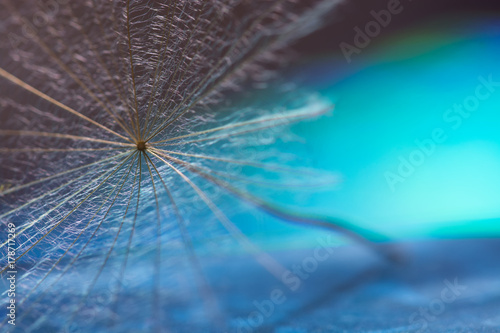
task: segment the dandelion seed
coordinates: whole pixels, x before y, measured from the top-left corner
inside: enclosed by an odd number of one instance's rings
[[[287,212],[252,193],[244,186],[264,184],[258,173],[283,185],[285,173],[296,179],[298,170],[279,163],[277,150],[261,148],[272,145],[274,136],[285,135],[289,124],[323,115],[333,109],[330,104],[312,97],[296,98],[301,103],[287,103],[288,95],[266,105],[225,105],[229,92],[255,80],[256,74],[265,72],[269,63],[282,61],[277,52],[294,40],[317,29],[338,1],[259,0],[189,1],[77,1],[30,2],[3,0],[0,21],[0,65],[2,122],[0,133],[2,144],[0,148],[2,183],[0,216],[3,230],[10,221],[17,225],[16,264],[20,272],[17,301],[20,307],[15,328],[3,321],[3,329],[48,332],[79,328],[83,331],[161,331],[178,330],[180,322],[165,311],[190,299],[183,289],[174,292],[174,272],[186,270],[185,280],[199,290],[204,304],[204,316],[197,316],[189,331],[199,330],[203,327],[227,327],[222,311],[206,277],[195,244],[204,238],[228,235],[253,255],[260,264],[279,280],[285,270],[277,261],[254,245],[230,218],[231,209],[216,199],[222,192],[286,220],[319,226],[352,234],[364,232],[345,222],[314,219]],[[2,273],[7,269],[6,244],[2,238]],[[193,216],[212,213],[215,219],[197,220]],[[259,138],[255,133],[266,130],[274,131]],[[250,145],[259,148],[249,159]],[[193,209],[197,200],[205,207]]]

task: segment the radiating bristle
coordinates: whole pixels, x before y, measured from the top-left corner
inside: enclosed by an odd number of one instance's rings
[[[265,0],[183,1],[53,1],[53,7],[40,2],[0,0],[0,69],[2,121],[0,126],[2,182],[0,216],[3,230],[9,222],[15,223],[15,264],[18,272],[17,315],[15,328],[3,317],[2,330],[38,331],[63,330],[75,323],[85,331],[127,331],[130,324],[137,331],[177,331],[181,321],[164,310],[193,304],[185,290],[171,288],[173,273],[183,271],[188,284],[200,293],[205,315],[192,324],[193,330],[206,326],[218,331],[228,323],[206,276],[196,249],[207,239],[220,236],[231,237],[279,280],[286,269],[251,241],[230,217],[246,206],[236,206],[221,199],[227,196],[287,220],[293,220],[294,213],[281,210],[267,201],[271,193],[293,183],[296,187],[329,181],[328,176],[308,167],[277,143],[292,138],[290,124],[322,116],[332,110],[332,104],[306,92],[276,90],[277,96],[271,101],[235,101],[230,91],[242,90],[260,74],[283,60],[279,52],[292,41],[318,28],[338,1]],[[2,238],[0,246],[3,255],[0,269],[6,273],[9,244]],[[330,220],[332,229],[348,231],[355,226]],[[130,294],[135,294],[139,300],[131,311]],[[313,224],[313,219],[295,218],[298,223]]]

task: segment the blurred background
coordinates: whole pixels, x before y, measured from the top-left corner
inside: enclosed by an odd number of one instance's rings
[[[335,104],[334,115],[294,126],[294,131],[306,140],[307,152],[318,168],[336,173],[340,180],[333,190],[312,195],[302,208],[345,219],[396,238],[457,237],[492,237],[500,235],[500,133],[497,129],[500,107],[500,66],[498,59],[500,48],[500,3],[489,1],[442,1],[346,1],[340,5],[329,26],[298,42],[294,48],[299,60],[287,70],[287,78],[299,87],[315,91]],[[388,18],[384,17],[391,5],[398,9]],[[385,28],[375,20],[377,15],[387,22]]]
[[[234,325],[244,332],[500,332],[500,266],[498,262],[500,226],[500,66],[500,3],[495,1],[369,1],[355,0],[342,3],[326,28],[299,41],[294,47],[299,59],[285,71],[287,78],[298,86],[318,93],[336,105],[331,116],[293,126],[295,133],[304,138],[307,152],[318,168],[338,175],[339,181],[333,189],[309,194],[301,203],[303,211],[340,218],[390,237],[404,260],[397,264],[381,260],[372,252],[354,243],[336,249],[327,260],[304,276],[299,291],[284,291],[288,301],[274,308],[272,316],[267,317],[260,307],[274,288],[284,288],[278,283],[258,275],[258,267],[246,268],[255,280],[236,289],[255,302],[242,308]],[[259,244],[271,249],[286,267],[306,269],[314,250],[324,243],[325,231],[277,223],[264,216],[258,224],[244,230]],[[452,290],[457,292],[452,301],[443,296]],[[240,265],[234,265],[234,271],[243,270]]]

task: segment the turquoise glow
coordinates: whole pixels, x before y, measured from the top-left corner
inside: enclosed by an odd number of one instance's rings
[[[337,55],[325,56],[310,63],[294,74],[303,84],[336,102],[336,109],[333,116],[295,126],[297,133],[306,137],[310,151],[321,168],[341,173],[343,180],[336,190],[314,196],[310,209],[331,216],[338,216],[398,238],[487,236],[500,234],[500,85],[485,99],[469,117],[451,122],[444,119],[446,111],[475,93],[481,77],[487,79],[490,74],[494,82],[500,82],[500,31],[498,21],[478,24],[455,22],[461,29],[442,28],[439,33],[425,28],[405,32],[384,41],[382,46],[367,51],[349,65]],[[385,178],[386,171],[396,173],[402,156],[407,157],[418,148],[414,140],[429,139],[436,128],[442,129],[447,140],[436,145],[433,153],[403,182],[395,184],[393,191]]]

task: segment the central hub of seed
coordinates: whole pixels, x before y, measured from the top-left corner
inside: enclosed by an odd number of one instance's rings
[[[137,142],[137,148],[139,151],[143,151],[146,150],[146,143],[144,141],[141,141]]]

